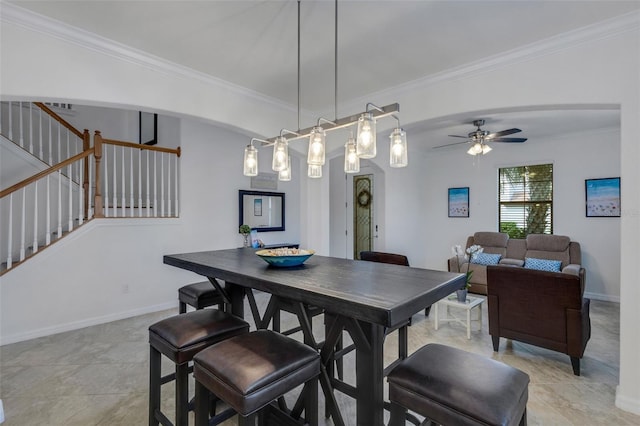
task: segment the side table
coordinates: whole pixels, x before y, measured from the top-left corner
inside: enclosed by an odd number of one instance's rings
[[[476,320],[478,320],[480,324],[480,330],[482,327],[482,311],[481,306],[485,299],[480,297],[467,296],[466,302],[459,302],[455,294],[455,293],[441,300],[435,304],[435,330],[438,330],[440,321],[445,322],[456,322],[466,326],[467,332],[467,338],[470,339],[471,335],[471,311],[476,308],[477,316]],[[453,315],[450,316],[450,308],[457,308],[465,311],[466,315],[466,320],[457,317]],[[439,317],[439,307],[446,308],[443,319]]]

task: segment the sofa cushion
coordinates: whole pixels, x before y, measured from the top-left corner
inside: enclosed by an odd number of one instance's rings
[[[562,262],[558,260],[540,259],[527,257],[525,260],[524,268],[528,269],[532,269],[544,271],[555,272],[560,272],[561,264]]]
[[[474,235],[474,243],[483,247],[499,247],[506,248],[509,238],[508,234],[504,233],[494,232],[476,232]]]
[[[542,234],[529,234],[526,238],[526,244],[527,250],[559,252],[567,251],[569,247],[570,238],[566,236]]]
[[[524,266],[524,260],[520,259],[506,258],[502,258],[499,262],[500,265],[515,266],[521,267]]]
[[[472,258],[471,263],[482,265],[497,265],[500,260],[502,256],[501,254],[478,253]]]

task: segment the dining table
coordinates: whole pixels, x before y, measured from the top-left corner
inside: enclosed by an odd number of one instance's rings
[[[244,300],[247,295],[253,296],[253,290],[269,293],[272,298],[263,315],[258,312],[253,297],[249,298],[251,309],[257,328],[265,328],[279,306],[274,301],[285,300],[301,308],[297,311],[305,336],[305,343],[314,344],[309,318],[305,316],[305,307],[311,306],[323,309],[325,313],[325,339],[321,349],[321,371],[320,382],[325,398],[327,410],[336,425],[346,424],[335,400],[335,391],[340,391],[356,398],[356,425],[368,426],[384,424],[384,381],[385,371],[383,349],[386,331],[407,321],[414,315],[465,285],[465,274],[325,256],[313,255],[302,265],[290,267],[275,267],[265,262],[250,248],[227,249],[165,255],[163,260],[165,264],[187,270],[206,277],[224,296],[227,309],[234,314],[244,318]],[[344,330],[349,334],[355,347],[355,387],[335,378],[332,369],[334,358]],[[219,280],[225,281],[223,287]]]

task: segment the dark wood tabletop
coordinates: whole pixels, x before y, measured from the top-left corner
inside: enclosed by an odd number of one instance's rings
[[[301,266],[286,268],[272,267],[256,255],[254,250],[245,248],[165,255],[164,263],[206,276],[213,277],[290,299],[297,300],[323,308],[327,311],[387,327],[395,326],[430,305],[450,294],[464,285],[464,275],[442,271],[313,255]]]

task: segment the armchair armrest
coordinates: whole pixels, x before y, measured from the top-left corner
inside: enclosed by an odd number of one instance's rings
[[[459,268],[459,264],[457,256],[453,256],[448,259],[448,271],[450,272],[454,272],[458,273],[460,272]]]

